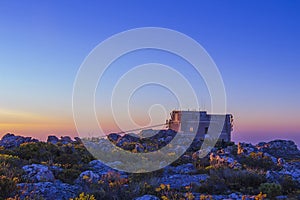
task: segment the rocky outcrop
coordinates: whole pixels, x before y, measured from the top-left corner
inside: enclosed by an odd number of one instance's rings
[[[164,168],[164,172],[168,174],[193,174],[197,173],[197,169],[195,167],[192,163],[187,163],[189,164],[185,164],[174,167],[172,166],[168,166]]]
[[[98,174],[94,172],[89,170],[90,171],[85,171],[81,173],[77,180],[76,179],[75,183],[81,186],[84,186],[86,184],[94,184],[98,182],[101,178],[102,177]]]
[[[144,195],[142,196],[134,199],[137,200],[159,200],[159,198],[155,196],[151,195]]]
[[[24,179],[29,181],[30,182],[53,182],[55,179],[53,174],[51,170],[46,166],[39,164],[33,164],[31,165],[26,165],[22,168],[25,172]]]
[[[48,136],[47,142],[54,144],[57,144],[59,141],[59,139],[55,136]]]
[[[175,174],[173,175],[163,176],[163,177],[159,179],[159,183],[163,184],[170,185],[171,188],[177,189],[181,189],[192,184],[199,186],[201,185],[201,182],[204,182],[210,177],[206,174],[187,175],[185,174]]]
[[[68,136],[62,136],[60,140],[61,143],[64,144],[72,143],[74,141]]]
[[[296,144],[292,141],[288,140],[289,141],[283,140],[276,140],[266,143],[259,143],[257,146],[256,144],[256,148],[260,151],[268,153],[277,158],[292,159],[299,159],[300,157],[300,150],[298,149]]]
[[[116,172],[120,174],[124,177],[127,177],[127,173],[124,173],[126,172],[116,170],[108,166],[116,167],[122,163],[118,161],[116,161],[113,163],[106,163],[109,165],[106,165],[99,160],[94,160],[90,162],[89,165],[91,171],[101,176],[102,175],[106,174],[110,172]]]
[[[267,171],[266,176],[267,180],[270,182],[280,183],[281,180],[286,176],[290,176],[294,181],[298,182],[298,183],[300,187],[300,162],[296,162],[292,164],[287,163],[282,166],[281,170],[278,171],[272,170]]]
[[[52,136],[48,136],[47,141],[48,142],[53,144],[57,144],[59,142],[63,144],[68,144],[74,142],[71,138],[72,137],[67,136],[63,136],[59,139],[58,137],[51,135]],[[81,142],[80,138],[76,137],[75,140],[75,141],[80,142]]]
[[[0,141],[0,146],[5,147],[3,148],[9,149],[17,147],[24,143],[33,142],[40,142],[36,139],[32,139],[31,137],[15,136],[14,134],[7,133],[9,134],[4,135]]]
[[[77,196],[79,192],[80,188],[79,187],[75,185],[71,185],[57,181],[58,182],[48,182],[28,183],[21,183],[17,185],[20,188],[19,193],[20,199],[25,199],[25,197],[28,199],[37,199],[54,200],[52,199],[61,200],[68,200]]]
[[[242,166],[235,158],[228,156],[227,156],[223,154],[220,155],[220,154],[211,153],[210,156],[210,165],[213,166],[218,167],[223,166],[227,166],[234,169],[241,169],[242,167]]]

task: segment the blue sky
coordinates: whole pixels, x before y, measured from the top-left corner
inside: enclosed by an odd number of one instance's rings
[[[83,60],[96,45],[113,34],[133,28],[152,26],[170,28],[181,32],[193,38],[205,48],[217,65],[223,77],[226,89],[228,101],[228,111],[234,114],[236,126],[233,138],[237,140],[253,141],[266,140],[277,138],[290,138],[299,141],[300,115],[299,98],[300,56],[300,3],[296,1],[141,1],[9,1],[2,0],[0,4],[0,87],[1,94],[0,105],[0,133],[3,134],[8,131],[36,136],[41,138],[48,134],[71,134],[76,135],[72,118],[72,89],[76,74]]]

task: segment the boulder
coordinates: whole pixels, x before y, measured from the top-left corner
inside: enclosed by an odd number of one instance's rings
[[[143,196],[135,198],[135,200],[159,200],[159,198],[155,196],[151,195],[143,195]]]
[[[111,142],[116,143],[117,143],[117,142],[122,136],[116,133],[112,133],[107,136],[107,137]]]
[[[55,136],[48,136],[47,141],[48,143],[57,144],[59,141],[59,139]]]
[[[171,175],[163,176],[158,182],[158,183],[167,184],[165,185],[169,184],[171,188],[180,189],[181,189],[186,186],[188,186],[192,184],[194,184],[198,186],[200,186],[202,181],[203,182],[205,181],[210,177],[206,174],[189,175],[183,174],[185,175],[178,174],[174,174],[176,175]]]
[[[75,183],[80,185],[81,186],[82,186],[86,184],[90,184],[94,183],[94,184],[98,182],[101,178],[101,176],[96,173],[95,173],[92,171],[89,170],[87,171],[82,172],[79,176],[75,181]]]
[[[82,140],[78,137],[74,137],[74,140],[78,143],[82,143]]]
[[[106,174],[110,172],[115,172],[119,173],[124,177],[126,176],[127,178],[127,173],[123,172],[124,171],[119,171],[108,166],[109,165],[113,165],[111,166],[118,165],[122,164],[121,162],[117,161],[116,161],[113,163],[108,163],[108,165],[106,165],[99,160],[94,160],[89,163],[90,170],[97,174],[101,176],[102,175]],[[116,167],[118,166],[114,166]]]
[[[16,136],[13,134],[7,133],[9,134],[4,135],[0,141],[0,146],[5,147],[3,148],[9,149],[17,147],[24,143],[33,142],[38,142],[38,140],[37,139],[33,139],[30,137]]]
[[[268,153],[277,158],[292,159],[296,159],[300,158],[300,151],[297,147],[297,145],[292,141],[288,140],[276,140],[266,143],[259,143],[257,146],[257,148],[264,152]]]
[[[164,169],[165,173],[170,174],[193,174],[197,172],[197,170],[194,166],[193,164],[189,163],[187,164],[185,164],[174,167],[172,166],[168,166]]]
[[[23,177],[31,182],[52,182],[55,180],[54,176],[52,172],[48,167],[48,166],[43,165],[39,164],[34,164],[30,165],[26,165],[21,168],[27,173]]]
[[[62,136],[60,140],[61,143],[64,144],[72,143],[73,142],[71,138],[68,136]]]
[[[42,198],[46,200],[54,200],[52,199],[61,200],[68,200],[71,198],[75,198],[80,190],[80,188],[79,187],[75,185],[71,185],[58,181],[56,182],[49,182],[29,183],[21,183],[17,185],[20,189],[19,191],[20,199],[25,199],[25,196],[26,197],[30,199],[40,199]]]

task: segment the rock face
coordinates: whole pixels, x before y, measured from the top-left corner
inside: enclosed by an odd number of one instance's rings
[[[30,182],[53,182],[55,179],[53,174],[51,170],[46,166],[38,164],[34,164],[30,165],[26,165],[21,168],[25,171],[26,175],[24,175],[24,178]]]
[[[159,198],[155,196],[151,195],[144,195],[135,199],[136,200],[159,200]]]
[[[79,186],[83,186],[87,183],[89,184],[94,183],[94,184],[98,182],[100,180],[101,176],[97,174],[92,171],[86,171],[82,172],[75,182],[75,183],[81,185]]]
[[[91,171],[101,176],[102,175],[106,174],[110,172],[116,172],[120,173],[123,177],[127,177],[127,173],[120,171],[114,169],[102,163],[102,162],[98,160],[94,160],[89,163],[89,168],[90,166]],[[108,163],[110,166],[117,165],[119,161],[115,161],[114,163]]]
[[[40,182],[38,183],[21,183],[17,185],[20,189],[20,199],[25,199],[25,197],[30,197],[30,199],[38,199],[42,198],[46,200],[54,200],[52,199],[61,200],[68,200],[77,196],[78,192],[80,188],[78,186],[70,185],[65,183],[59,182],[51,183],[53,182]]]
[[[224,153],[214,154],[216,153],[211,153],[210,156],[210,165],[213,166],[227,166],[234,169],[241,169],[242,167],[242,166],[238,161],[231,157],[227,155],[224,155]]]
[[[171,188],[180,189],[181,189],[186,186],[189,186],[190,184],[194,184],[198,186],[202,185],[201,184],[201,182],[203,182],[207,180],[209,176],[206,174],[188,175],[175,174],[173,175],[165,176],[160,179],[158,183],[167,184],[165,185],[169,184]]]
[[[300,162],[296,162],[292,164],[289,164],[287,163],[282,166],[281,170],[277,171],[271,170],[267,171],[266,176],[266,177],[270,183],[271,182],[279,183],[284,176],[290,176],[293,180],[298,182],[298,183],[300,187]]]
[[[292,159],[299,159],[300,157],[300,151],[297,147],[297,146],[293,141],[279,140],[275,140],[267,143],[259,143],[256,147],[261,151],[266,152],[277,158]]]
[[[145,130],[147,131],[143,131],[140,135],[132,134],[125,134],[124,136],[114,133],[108,135],[107,138],[113,143],[117,146],[125,150],[129,150],[130,151],[135,149],[138,152],[144,152],[145,150],[148,152],[155,151],[159,149],[167,144],[175,137],[176,133],[175,131],[171,130],[159,130],[161,131],[153,130]],[[184,139],[186,138],[181,138]]]
[[[56,143],[61,142],[63,144],[68,144],[73,142],[73,140],[68,136],[62,136],[60,139],[55,136],[51,135],[53,136],[49,136],[48,135],[47,142],[54,144],[58,144]],[[76,140],[74,141],[81,142],[80,138],[79,139],[78,137],[74,139]]]
[[[174,167],[170,166],[165,167],[164,171],[169,174],[193,174],[197,173],[197,170],[192,163],[187,163],[189,164],[185,164]]]
[[[111,142],[116,143],[117,143],[117,142],[121,137],[122,136],[116,133],[112,133],[107,136],[107,137]]]
[[[60,140],[61,143],[64,144],[72,143],[73,142],[71,138],[68,136],[62,136]]]
[[[31,142],[39,142],[39,141],[30,137],[16,136],[13,134],[7,133],[9,134],[4,135],[0,141],[0,146],[2,146],[7,149],[14,148],[20,146],[20,144]]]
[[[59,139],[55,136],[48,136],[47,142],[54,144],[57,144],[59,141]]]

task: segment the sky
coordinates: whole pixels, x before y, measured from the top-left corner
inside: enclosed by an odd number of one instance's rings
[[[8,132],[44,139],[51,134],[77,136],[72,111],[72,99],[73,85],[78,71],[85,58],[98,44],[114,34],[134,28],[147,27],[161,27],[175,30],[184,33],[202,45],[217,65],[223,79],[227,97],[227,111],[234,115],[234,129],[232,136],[235,141],[257,142],[275,139],[291,139],[300,144],[300,83],[299,79],[300,75],[300,5],[299,1],[162,1],[155,0],[147,1],[19,1],[1,0],[0,6],[0,137]],[[97,89],[96,104],[97,114],[106,131],[114,131],[116,124],[106,117],[106,105],[103,98],[111,92],[114,85],[120,76],[134,66],[150,62],[155,62],[170,65],[188,78],[194,87],[201,102],[200,108],[210,110],[209,94],[201,77],[194,77],[192,68],[181,59],[166,52],[148,50],[129,54],[113,63]],[[133,95],[129,105],[132,117],[140,127],[163,120],[167,116],[157,104],[165,105],[165,111],[169,112],[177,106],[175,97],[168,89],[153,85],[149,85],[139,89]],[[150,122],[152,113],[154,121]]]

